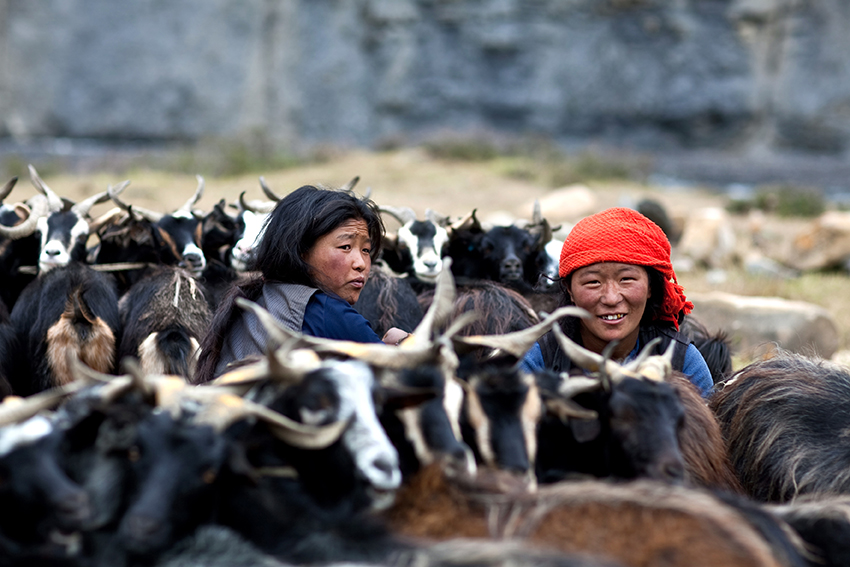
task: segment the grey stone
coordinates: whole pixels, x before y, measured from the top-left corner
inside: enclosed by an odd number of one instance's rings
[[[830,358],[839,347],[839,331],[833,314],[822,307],[809,303],[772,297],[756,297],[742,296],[722,292],[688,293],[688,297],[695,305],[693,313],[707,328],[723,330],[728,334],[735,353],[749,360],[769,348],[772,343],[783,349],[798,353]]]

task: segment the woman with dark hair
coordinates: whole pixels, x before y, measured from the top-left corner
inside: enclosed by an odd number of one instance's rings
[[[611,208],[583,219],[577,223],[564,242],[559,263],[560,286],[563,291],[561,305],[575,305],[588,311],[593,316],[588,319],[569,318],[561,322],[561,327],[571,340],[600,355],[610,343],[615,342],[611,355],[614,360],[622,362],[633,359],[647,343],[657,338],[662,340],[653,353],[662,354],[673,341],[673,369],[686,374],[705,396],[709,394],[713,385],[710,372],[700,352],[678,329],[682,320],[693,308],[677,281],[670,260],[671,247],[663,231],[654,223],[636,211],[624,208]],[[548,368],[558,372],[570,372],[573,368],[572,361],[560,348],[551,331],[543,336],[524,358],[523,367],[527,370]]]
[[[379,252],[384,232],[381,217],[373,201],[359,198],[349,191],[303,186],[281,199],[269,217],[251,269],[259,274],[237,284],[227,295],[215,313],[210,329],[201,346],[201,352],[193,383],[205,382],[222,373],[229,363],[265,352],[267,335],[255,315],[238,307],[235,299],[242,297],[257,303],[290,329],[314,336],[333,339],[397,344],[409,334],[397,328],[390,328],[382,339],[376,335],[369,324],[352,306],[357,300],[369,275],[372,262]]]

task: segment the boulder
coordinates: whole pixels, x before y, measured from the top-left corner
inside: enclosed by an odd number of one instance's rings
[[[539,200],[542,215],[553,226],[567,222],[573,222],[597,212],[599,206],[597,197],[589,187],[581,184],[574,184],[550,191]],[[531,210],[533,203],[524,208]]]
[[[736,236],[728,213],[720,207],[708,207],[694,211],[686,220],[682,235],[674,251],[674,261],[681,261],[686,259],[696,265],[711,269],[720,269],[730,267],[736,259]]]
[[[799,270],[818,270],[839,267],[845,267],[850,255],[850,212],[840,211],[829,211],[820,216],[807,227],[798,232],[782,259],[783,263]]]
[[[834,316],[823,307],[805,302],[787,300],[774,297],[757,297],[736,295],[723,292],[688,293],[688,297],[695,305],[693,313],[708,329],[724,329],[729,337],[734,353],[746,359],[753,359],[772,343],[781,348],[792,352],[829,358],[835,353],[839,346],[839,331]]]

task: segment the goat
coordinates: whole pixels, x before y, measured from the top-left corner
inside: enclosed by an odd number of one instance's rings
[[[0,289],[0,300],[6,309],[12,309],[20,293],[35,277],[35,273],[25,273],[20,270],[24,266],[33,266],[38,262],[39,248],[39,239],[36,232],[38,220],[49,213],[47,199],[41,195],[34,196],[27,204],[17,203],[13,205],[2,204],[3,200],[9,195],[16,184],[18,177],[13,177],[0,191],[0,278],[4,282]]]
[[[713,333],[709,332],[705,325],[691,315],[686,315],[680,326],[680,332],[689,338],[699,351],[705,360],[715,384],[723,381],[733,372],[730,340],[723,330]]]
[[[101,241],[90,254],[92,264],[137,263],[156,265],[161,264],[185,268],[196,278],[201,276],[206,265],[206,259],[201,248],[201,221],[191,209],[204,193],[204,179],[197,175],[198,185],[192,197],[178,209],[169,215],[126,204],[118,195],[125,185],[107,189],[107,196],[127,214],[119,222],[106,225],[97,231]],[[149,266],[123,271],[117,274],[119,290],[121,295],[150,270]]]
[[[370,324],[378,336],[383,336],[389,328],[396,327],[410,333],[422,321],[423,314],[416,293],[406,278],[395,277],[389,274],[379,265],[374,265],[371,269],[369,277],[361,292],[360,296],[354,307]]]
[[[44,412],[58,405],[67,392],[58,390],[24,400],[9,400],[0,405],[0,497],[0,565],[36,564],[67,559],[76,555],[79,550],[79,536],[73,534],[83,528],[91,516],[91,508],[84,490],[69,478],[61,467],[60,445],[62,437],[53,414]]]
[[[11,313],[11,320],[18,347],[7,367],[7,376],[12,382],[13,391],[19,395],[27,395],[73,381],[72,372],[66,361],[66,350],[72,350],[88,365],[102,372],[110,372],[114,368],[116,347],[120,339],[121,329],[117,294],[113,279],[84,264],[73,262],[66,266],[54,268],[38,276],[22,293]]]
[[[682,425],[678,430],[678,440],[684,461],[685,473],[685,481],[688,486],[724,491],[735,494],[744,494],[743,489],[733,467],[718,421],[699,391],[685,376],[675,372],[666,380],[675,391],[684,410],[684,417]]]
[[[769,539],[734,506],[704,492],[647,480],[616,484],[596,480],[568,482],[542,487],[535,494],[524,491],[515,481],[500,476],[448,477],[436,465],[426,469],[398,493],[395,504],[383,514],[390,530],[403,536],[443,540],[453,538],[513,538],[538,546],[563,552],[588,554],[616,561],[628,566],[673,565],[685,567],[803,565],[801,554],[793,545],[772,546],[772,542],[783,538],[783,524],[777,519]]]
[[[805,542],[810,553],[814,557],[811,561],[812,566],[833,567],[842,567],[850,564],[850,499],[845,496],[825,495],[821,497],[801,497],[789,503],[769,506],[768,510],[786,522]]]
[[[549,418],[542,423],[538,434],[540,441],[537,474],[541,482],[554,482],[575,473],[624,479],[643,477],[680,484],[684,481],[685,469],[677,435],[683,426],[684,410],[672,386],[663,381],[671,374],[671,349],[663,356],[647,357],[653,345],[647,345],[635,361],[623,366],[581,347],[565,336],[557,324],[554,332],[560,346],[580,367],[599,373],[598,389],[586,383],[587,378],[560,376],[561,382],[548,390],[563,391],[573,389],[579,392],[573,399],[588,414],[568,420]]]
[[[109,199],[109,192],[99,193],[79,203],[75,204],[62,199],[46,185],[32,165],[29,165],[29,171],[32,182],[36,189],[46,197],[50,213],[38,219],[37,228],[40,238],[38,265],[39,272],[43,273],[55,268],[65,266],[71,261],[84,262],[87,256],[86,243],[89,235],[96,227],[91,226],[88,215],[92,207]],[[120,192],[126,185],[122,185],[116,190]]]
[[[709,400],[710,407],[717,416],[734,468],[747,494],[759,501],[785,502],[807,494],[845,494],[850,492],[850,457],[845,449],[844,436],[850,425],[850,417],[846,410],[850,397],[850,375],[844,367],[825,361],[781,351],[775,358],[755,362],[733,374]]]
[[[137,282],[121,299],[119,303],[123,332],[118,348],[118,361],[128,356],[136,357],[140,362],[142,371],[148,374],[166,374],[183,376],[188,380],[193,375],[199,349],[199,342],[206,332],[212,316],[203,291],[189,273],[181,268],[162,266]]]
[[[420,288],[425,284],[433,285],[442,269],[442,259],[448,251],[449,236],[447,231],[448,219],[428,209],[425,214],[426,220],[418,220],[414,211],[407,207],[397,207],[381,206],[380,211],[392,216],[402,224],[394,237],[387,238],[381,257],[394,272],[407,275],[418,283]]]

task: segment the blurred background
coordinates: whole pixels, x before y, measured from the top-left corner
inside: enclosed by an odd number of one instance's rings
[[[306,183],[344,184],[356,174],[380,204],[407,205],[422,214],[427,206],[449,215],[462,215],[477,207],[482,217],[503,220],[530,217],[533,199],[546,199],[543,214],[568,230],[571,221],[604,206],[633,203],[651,194],[665,205],[681,233],[693,212],[712,206],[730,217],[739,245],[723,255],[692,258],[677,267],[688,290],[727,290],[810,301],[830,310],[838,325],[837,349],[848,346],[850,320],[850,220],[837,232],[812,236],[819,247],[842,244],[820,263],[805,262],[809,250],[793,240],[827,211],[844,211],[850,201],[850,3],[843,0],[399,0],[0,0],[0,175],[27,178],[26,165],[31,162],[58,194],[77,200],[130,177],[127,201],[171,211],[193,194],[196,173],[207,179],[207,193],[199,206],[208,209],[221,197],[233,203],[241,190],[258,199],[260,174],[280,195]],[[22,199],[35,191],[23,181],[12,195]],[[761,263],[746,260],[758,244]]]

